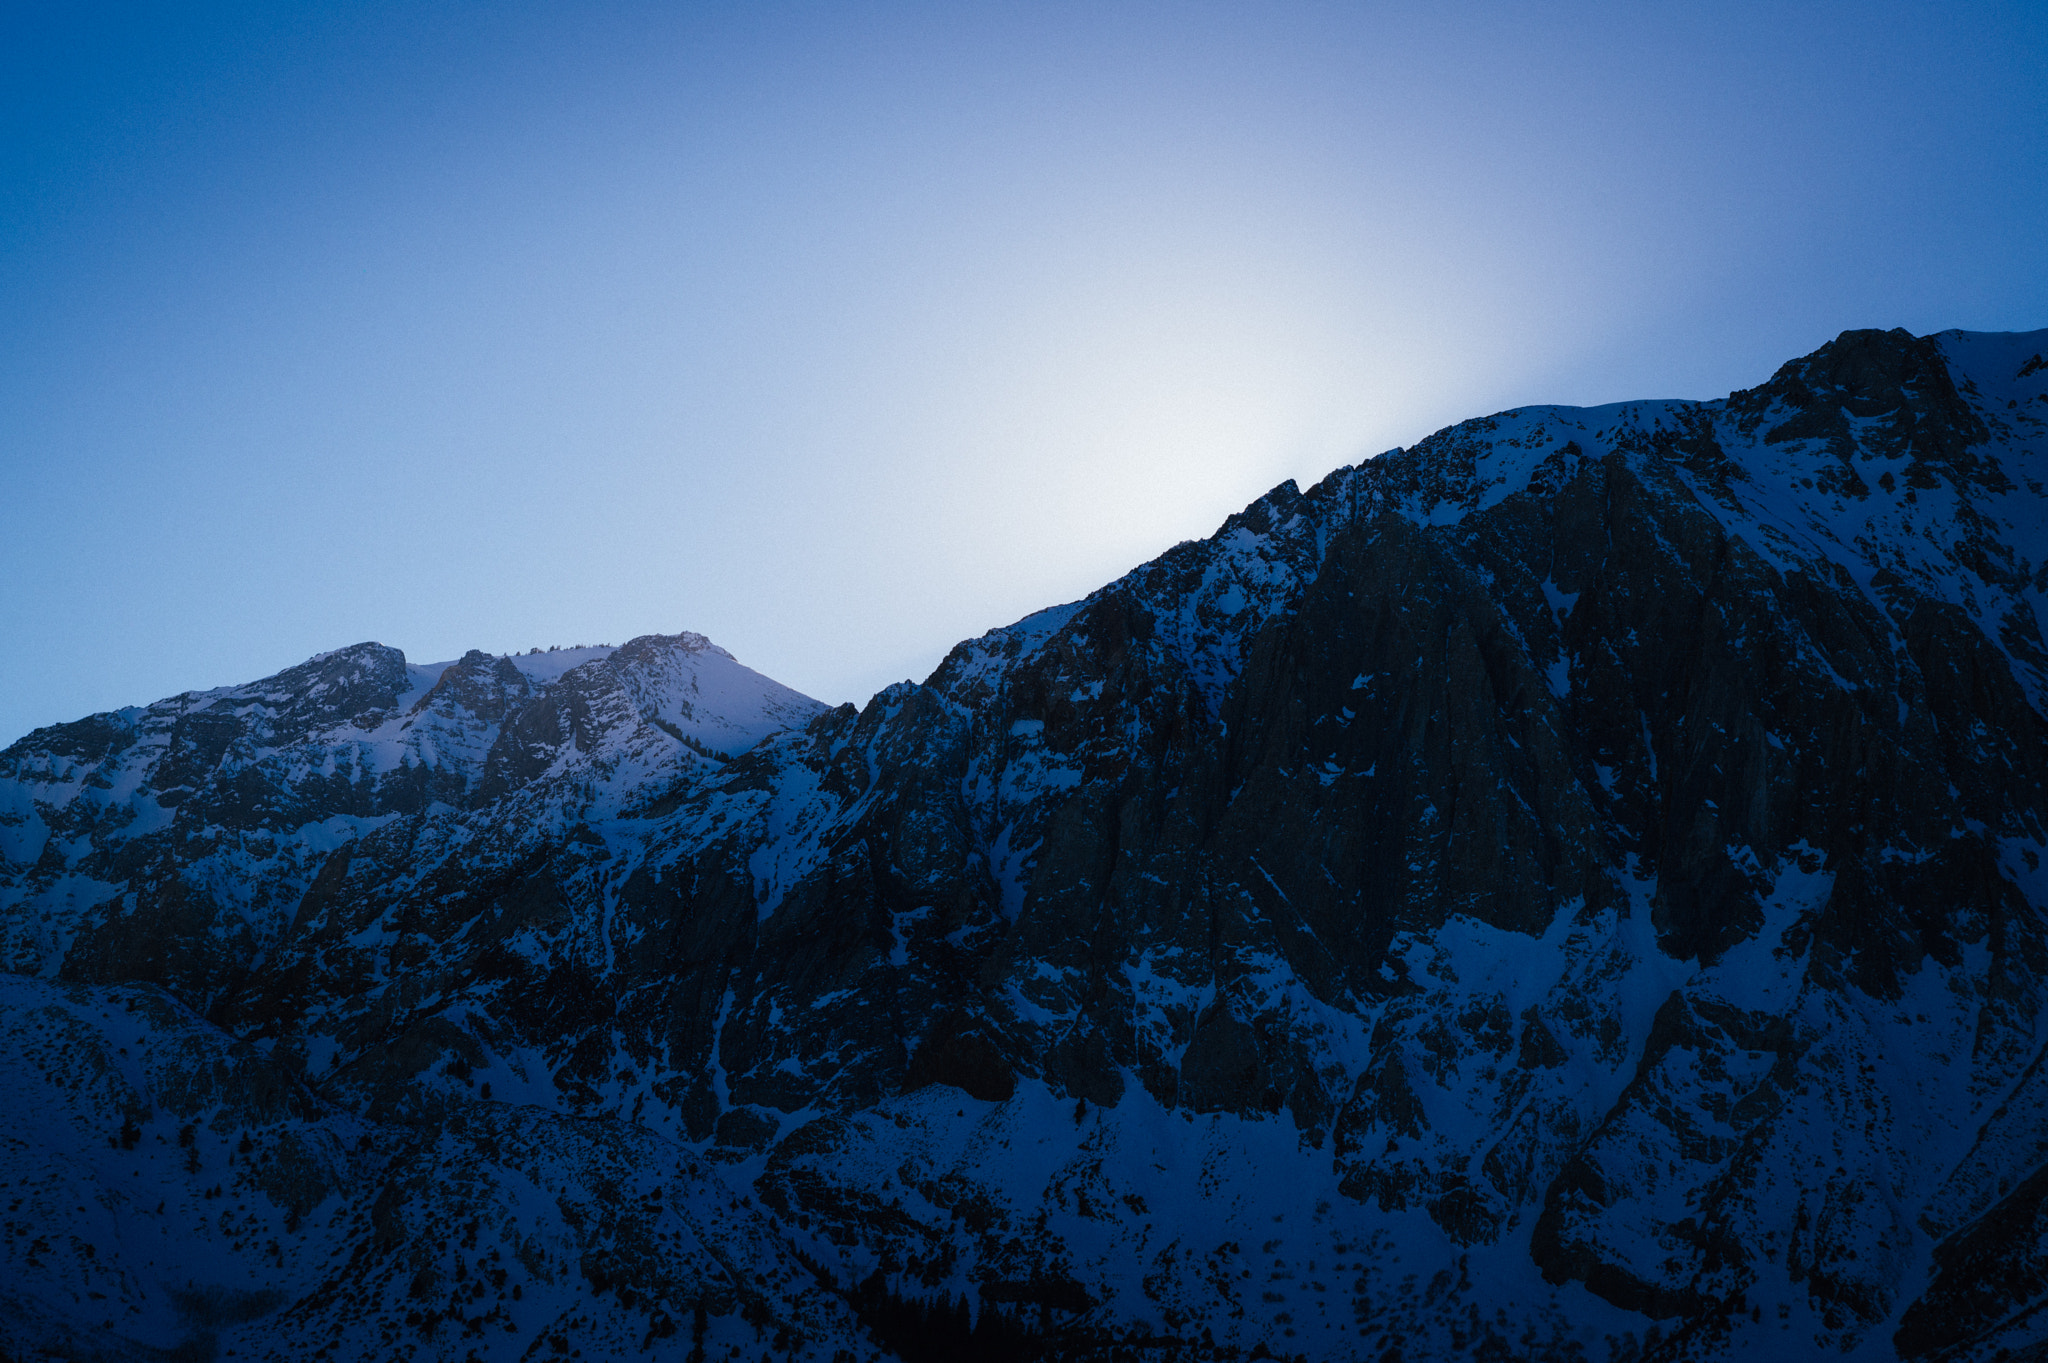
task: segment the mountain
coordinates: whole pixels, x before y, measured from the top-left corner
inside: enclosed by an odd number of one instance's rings
[[[2048,1351],[2048,697],[2048,335],[1852,331],[1727,400],[1506,411],[1266,498],[1089,597],[958,645],[931,677],[831,711],[747,671],[697,635],[417,669],[377,644],[328,654],[266,681],[40,730],[0,754],[0,1065],[18,1099],[0,1118],[0,1345],[22,1357],[587,1358],[1529,1359],[1993,1359]]]

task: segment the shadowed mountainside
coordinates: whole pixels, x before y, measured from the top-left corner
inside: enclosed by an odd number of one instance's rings
[[[68,1356],[232,1343],[239,1357],[550,1357],[561,1351],[869,1357],[912,1327],[966,1332],[964,1295],[1010,1348],[1060,1358],[1410,1357],[1983,1359],[2048,1338],[2048,1079],[2043,597],[2048,585],[2048,334],[1851,332],[1728,400],[1502,412],[1264,500],[1089,597],[960,645],[931,677],[828,712],[687,634],[569,657],[468,657],[437,671],[363,644],[257,683],[37,731],[0,756],[0,1016],[9,1078],[34,1099],[0,1121],[9,1347]]]

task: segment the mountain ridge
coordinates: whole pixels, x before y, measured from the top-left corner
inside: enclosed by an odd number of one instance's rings
[[[283,1357],[306,1330],[342,1358],[398,1349],[518,1357],[547,1338],[687,1353],[686,1316],[721,1350],[775,1337],[814,1357],[872,1353],[879,1291],[1025,1312],[1052,1357],[1449,1356],[1486,1346],[1546,1357],[1983,1357],[2043,1338],[2048,1117],[2042,719],[2048,334],[1851,332],[1728,400],[1521,408],[1462,423],[1301,490],[1292,483],[1095,593],[956,646],[927,680],[800,718],[720,762],[663,730],[663,644],[536,699],[487,655],[469,654],[412,703],[455,784],[362,758],[198,768],[248,736],[167,713],[147,819],[85,793],[121,734],[111,720],[0,753],[0,901],[11,1035],[20,1054],[107,1053],[93,1101],[17,1058],[16,1079],[114,1142],[99,1166],[67,1174],[45,1129],[15,1133],[17,1167],[57,1189],[100,1187],[142,1158],[164,1206],[203,1207],[224,1169],[263,1258],[222,1219],[196,1263],[278,1299],[217,1335]],[[300,724],[399,685],[388,658],[342,650],[252,714]],[[119,1300],[137,1348],[198,1337],[174,1290],[124,1249]],[[157,1019],[112,1045],[221,1058],[142,1071],[93,1044],[95,999]],[[42,1316],[104,1268],[48,1247],[18,1272]]]

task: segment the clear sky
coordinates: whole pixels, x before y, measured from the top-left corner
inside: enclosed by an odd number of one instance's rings
[[[1849,327],[2048,327],[2048,4],[1746,4],[830,3],[0,6],[0,743],[43,723],[269,673],[323,649],[376,638],[420,661],[693,628],[769,675],[833,703],[930,671],[952,642],[1094,588],[1293,476],[1301,483],[1452,421],[1520,404],[1724,395]]]

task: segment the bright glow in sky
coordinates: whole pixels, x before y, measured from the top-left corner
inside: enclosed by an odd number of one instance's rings
[[[0,744],[34,726],[271,672],[323,649],[376,638],[420,661],[693,628],[783,682],[835,703],[929,671],[954,641],[1088,591],[1262,495],[1471,416],[1519,404],[1725,394],[1851,326],[2031,330],[2048,320],[2048,8],[2036,4],[1091,4],[518,4],[9,6],[0,25]]]

